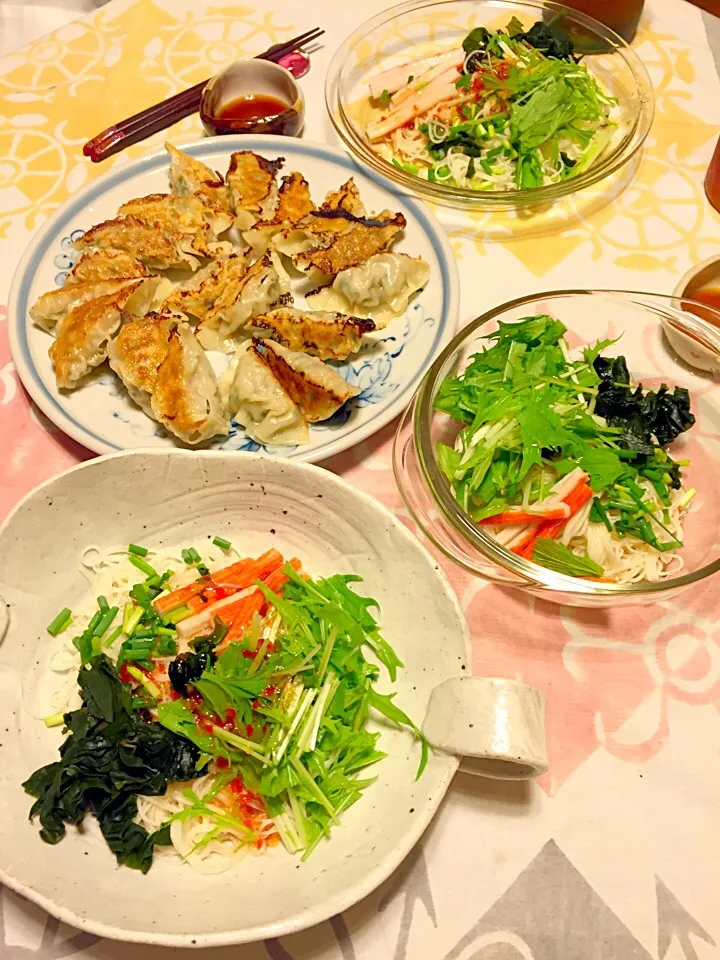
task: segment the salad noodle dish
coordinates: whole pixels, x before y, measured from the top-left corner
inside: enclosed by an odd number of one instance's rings
[[[438,462],[459,504],[472,520],[514,554],[566,575],[619,584],[661,580],[682,571],[683,521],[696,490],[684,487],[683,472],[691,461],[672,458],[665,448],[695,423],[686,388],[647,390],[633,380],[624,356],[606,357],[603,353],[617,341],[603,340],[572,355],[562,322],[544,314],[513,323],[499,323],[498,330],[485,337],[489,344],[472,357],[464,372],[443,381],[434,405],[462,426],[453,445],[437,443]]]
[[[134,544],[104,552],[88,547],[82,561],[95,598],[73,611],[65,607],[47,627],[56,644],[50,661],[55,693],[45,725],[65,728],[59,759],[34,772],[23,786],[35,799],[30,815],[39,819],[42,839],[54,845],[64,837],[68,825],[80,826],[88,813],[97,819],[102,835],[120,864],[147,872],[155,854],[176,857],[205,874],[227,870],[249,853],[258,855],[277,845],[305,859],[339,822],[342,815],[374,781],[371,766],[383,759],[379,733],[368,728],[371,709],[420,740],[419,777],[428,759],[428,746],[416,726],[392,699],[374,689],[382,667],[393,681],[402,664],[380,632],[372,611],[376,602],[353,591],[357,576],[342,574],[312,580],[296,557],[288,561],[274,548],[255,558],[244,558],[222,536],[182,550],[154,550]]]
[[[535,188],[557,183],[582,173],[601,156],[611,142],[619,124],[612,119],[616,103],[574,54],[572,41],[555,27],[539,21],[526,31],[514,16],[504,30],[473,29],[457,48],[446,49],[377,74],[369,83],[372,114],[365,131],[371,143],[383,157],[408,173],[453,187],[481,191],[506,191]]]

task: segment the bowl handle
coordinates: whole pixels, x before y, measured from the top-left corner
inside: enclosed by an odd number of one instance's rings
[[[496,779],[518,780],[535,778],[547,771],[547,760],[545,718],[546,710],[545,697],[540,691],[517,680],[468,676],[458,676],[445,681],[432,690],[422,731],[434,748],[461,757],[460,769],[465,772]]]

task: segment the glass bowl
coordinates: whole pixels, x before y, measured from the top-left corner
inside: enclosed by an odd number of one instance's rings
[[[720,485],[716,480],[720,464],[720,330],[685,309],[688,299],[634,292],[566,290],[519,298],[487,312],[464,328],[435,360],[403,418],[395,439],[393,457],[396,481],[410,513],[428,539],[447,556],[470,573],[502,585],[518,588],[546,600],[570,605],[600,607],[625,603],[651,603],[664,599],[720,570]],[[468,517],[457,502],[435,456],[438,441],[452,444],[460,428],[449,416],[434,409],[434,401],[442,381],[459,373],[485,342],[482,338],[496,329],[499,321],[512,322],[538,314],[550,314],[563,322],[568,330],[566,336],[572,348],[622,335],[610,356],[624,354],[634,380],[657,389],[661,383],[688,388],[696,424],[676,439],[670,448],[674,458],[691,460],[684,472],[685,485],[698,491],[684,522],[684,547],[679,553],[685,564],[679,574],[657,582],[614,584],[579,579],[544,568],[507,550]],[[700,370],[686,363],[672,345],[680,332],[716,358],[712,370]],[[712,311],[716,325],[720,328],[720,312]]]
[[[633,157],[645,140],[654,116],[654,95],[649,76],[639,57],[619,35],[590,17],[547,0],[413,0],[387,10],[363,24],[345,40],[333,58],[326,79],[326,103],[333,125],[348,148],[373,169],[428,201],[469,210],[503,210],[547,204],[574,193],[613,174]],[[576,52],[588,51],[583,62],[603,87],[618,100],[618,130],[602,156],[583,173],[559,183],[529,189],[488,193],[426,181],[397,167],[377,153],[364,132],[370,106],[367,82],[372,75],[443,48],[458,46],[469,31],[479,25],[494,29],[505,26],[512,16],[517,17],[527,30],[537,20],[558,19],[576,43]]]

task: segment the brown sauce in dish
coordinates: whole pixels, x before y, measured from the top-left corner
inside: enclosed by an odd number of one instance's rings
[[[221,106],[217,115],[218,119],[225,120],[238,120],[247,122],[271,120],[290,109],[290,105],[276,97],[265,94],[255,94],[241,96]]]
[[[212,114],[206,112],[206,108],[201,103],[200,114],[206,130],[212,135],[248,133],[294,136],[298,134],[302,126],[302,115],[285,101],[275,96],[263,93],[244,95],[220,104],[214,108]]]

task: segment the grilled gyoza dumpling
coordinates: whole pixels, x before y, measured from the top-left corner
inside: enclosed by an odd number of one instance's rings
[[[135,257],[131,253],[109,249],[84,254],[78,261],[65,278],[65,287],[75,286],[81,283],[102,281],[123,278],[133,278],[149,276],[151,272]]]
[[[305,417],[310,423],[326,419],[333,415],[347,400],[360,393],[359,388],[350,385],[333,368],[316,357],[290,350],[271,340],[263,340],[262,345],[262,354],[272,372],[293,401],[299,406]]]
[[[313,291],[306,295],[307,304],[314,309],[336,310],[371,318],[378,329],[382,329],[393,319],[404,313],[412,294],[426,285],[430,275],[430,267],[423,259],[390,252],[384,252],[373,256],[360,265],[340,272],[331,285]]]
[[[180,232],[199,237],[193,247],[200,253],[205,253],[205,248],[218,249],[217,234],[227,230],[232,223],[230,216],[219,212],[208,206],[197,196],[178,196],[171,194],[153,194],[148,196],[131,200],[123,204],[118,211],[119,216],[133,216],[146,223],[157,225],[170,233]]]
[[[293,226],[285,227],[273,236],[272,245],[283,254],[291,257],[314,247],[329,245],[340,234],[349,230],[357,218],[362,218],[365,214],[365,209],[354,181],[352,177],[337,191],[328,193],[320,209],[311,211],[301,220]]]
[[[188,323],[167,315],[151,314],[143,318],[127,323],[109,348],[110,365],[123,381],[134,401],[178,438],[190,444],[197,444],[214,436],[227,434],[229,426],[218,388],[217,377]]]
[[[292,172],[289,176],[283,177],[278,194],[277,205],[271,218],[267,220],[260,220],[249,229],[243,232],[243,237],[257,255],[266,251],[275,235],[284,228],[288,228],[302,220],[315,207],[310,196],[308,183],[300,173]]]
[[[181,322],[171,332],[168,344],[168,354],[158,370],[157,380],[151,401],[153,414],[157,420],[180,439],[191,444],[196,444],[215,436],[227,434],[229,429],[226,413],[219,394],[217,378],[211,365],[189,324]]]
[[[134,217],[128,216],[106,221],[93,227],[74,242],[74,248],[80,250],[105,249],[110,248],[129,252],[149,267],[159,269],[189,265],[194,269],[199,265],[195,255],[203,251],[193,250],[194,236],[178,232],[172,232],[154,225],[146,223]]]
[[[251,266],[242,278],[226,284],[225,288],[201,322],[198,333],[201,343],[208,349],[234,349],[235,344],[229,339],[254,315],[267,311],[274,303],[289,295],[289,278],[276,253],[269,252]]]
[[[130,281],[118,291],[98,297],[77,307],[61,320],[56,329],[56,338],[48,351],[53,362],[58,386],[65,389],[73,389],[84,376],[104,361],[107,355],[107,344],[123,323],[123,312],[132,315],[143,315],[149,308],[160,278],[152,277]]]
[[[126,287],[129,282],[128,278],[119,279],[96,282],[88,281],[65,287],[54,289],[42,295],[30,309],[30,316],[34,323],[50,333],[54,330],[58,322],[76,308],[98,297],[113,293]]]
[[[170,157],[169,180],[172,193],[182,197],[195,195],[207,205],[232,218],[233,208],[229,190],[220,174],[213,171],[202,162],[179,150],[166,141],[165,147]]]
[[[143,317],[131,320],[123,325],[118,334],[108,345],[108,361],[110,366],[123,382],[130,396],[149,416],[153,416],[151,404],[152,395],[156,387],[158,370],[168,354],[170,334],[179,323],[179,319],[168,314],[150,313]]]
[[[306,273],[317,273],[332,276],[344,270],[362,263],[388,246],[406,226],[406,220],[402,213],[393,214],[386,210],[372,218],[356,218],[350,228],[333,239],[328,246],[316,246],[292,257],[293,265],[299,270]],[[345,218],[349,216],[345,211],[326,212],[326,217],[331,214]]]
[[[372,320],[359,318],[336,312],[305,312],[287,307],[283,307],[253,317],[248,323],[248,330],[255,336],[275,340],[291,350],[305,352],[325,360],[343,360],[360,348],[363,335],[374,330],[375,326]]]
[[[175,310],[196,317],[201,320],[205,318],[221,295],[226,292],[237,288],[247,273],[249,260],[245,254],[231,254],[229,257],[213,261],[199,270],[189,279],[174,289],[161,306],[160,311],[165,312]]]
[[[278,157],[274,162],[250,151],[237,151],[232,154],[226,178],[231,194],[236,213],[235,224],[240,230],[249,229],[256,221],[270,218],[276,201],[278,192],[276,176],[284,163],[284,157]]]
[[[254,344],[247,340],[239,349],[234,367],[234,373],[228,391],[228,409],[231,416],[244,427],[249,437],[259,443],[269,445],[298,445],[309,443],[309,430],[307,422],[298,408],[271,372],[265,359]]]

